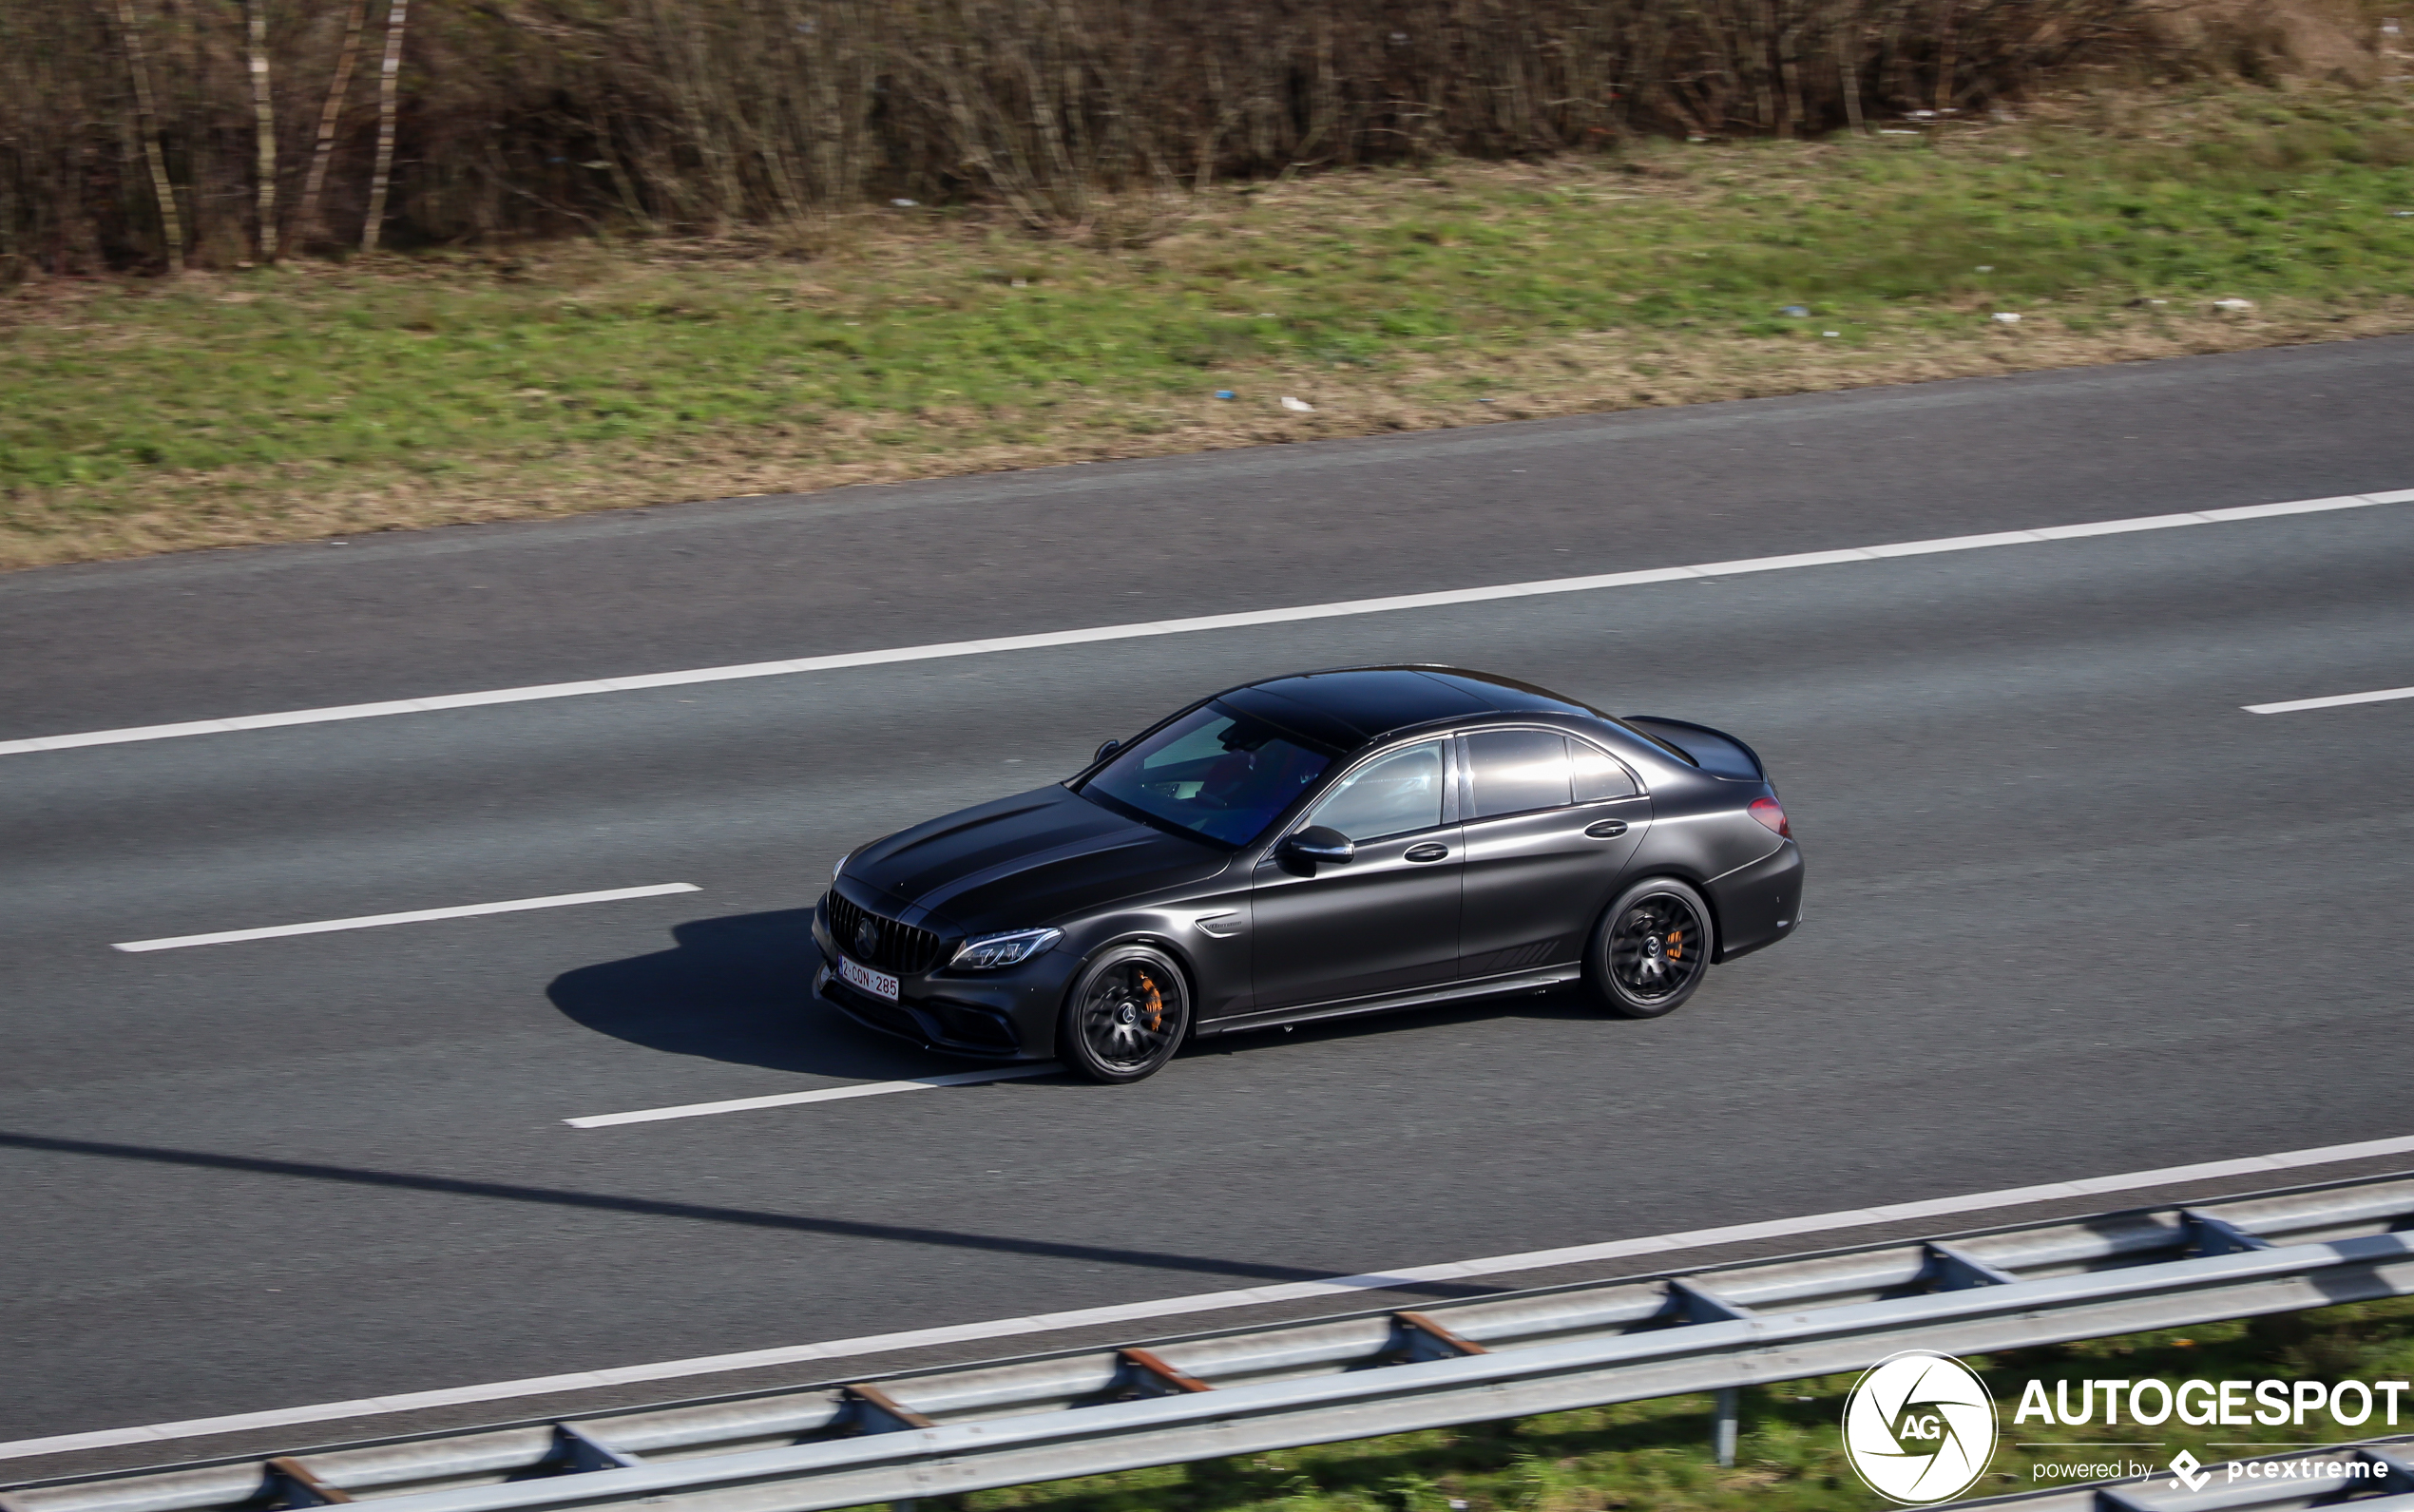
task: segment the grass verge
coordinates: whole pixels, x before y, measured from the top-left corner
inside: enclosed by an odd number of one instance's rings
[[[2043,102],[2026,119],[1905,128],[1812,143],[1642,144],[1621,156],[1365,172],[1211,192],[1170,235],[1138,251],[1035,241],[968,210],[883,212],[764,243],[604,242],[144,281],[33,283],[0,307],[0,566],[1524,417],[2071,365],[2414,329],[2414,114],[2403,83],[2362,93],[2214,86],[2154,94],[2108,91]]]
[[[1826,1512],[1890,1506],[1858,1481],[1842,1454],[1839,1420],[1853,1376],[1834,1376],[1745,1390],[1736,1465],[1720,1469],[1709,1450],[1711,1398],[1679,1397],[1117,1475],[975,1493],[923,1503],[968,1512],[1595,1512],[1628,1508],[1670,1512]],[[2243,1438],[2309,1445],[2414,1431],[2414,1403],[2392,1429],[2376,1414],[2362,1427],[2342,1430],[2313,1412],[2303,1428],[2191,1426],[2062,1428],[2013,1425],[2014,1410],[2028,1381],[2065,1382],[2075,1403],[2087,1378],[2188,1380],[2405,1379],[2414,1372],[2414,1299],[2396,1299],[1969,1358],[1997,1400],[2003,1443],[1971,1497],[2076,1483],[2037,1470],[2036,1465],[2098,1462],[2117,1452],[2165,1466],[2184,1447],[2208,1464],[2284,1450],[2226,1446]],[[2105,1438],[2159,1440],[2157,1448],[2045,1450],[2011,1441]]]

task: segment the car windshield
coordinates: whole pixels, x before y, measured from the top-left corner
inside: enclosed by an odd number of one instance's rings
[[[1258,720],[1209,704],[1136,742],[1081,786],[1083,795],[1111,801],[1212,839],[1237,847],[1255,839],[1332,764],[1332,756]]]

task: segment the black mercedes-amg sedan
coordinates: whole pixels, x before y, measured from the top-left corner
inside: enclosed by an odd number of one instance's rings
[[[1119,1083],[1150,1076],[1191,1038],[1581,981],[1609,1012],[1644,1019],[1669,1013],[1696,991],[1710,967],[1776,942],[1800,922],[1804,861],[1760,758],[1734,737],[1672,718],[1609,717],[1578,701],[1504,678],[1438,666],[1377,666],[1302,674],[1254,682],[1193,703],[1126,741],[1110,741],[1070,780],[930,819],[843,856],[814,915],[818,995],[862,1023],[950,1054],[1003,1060],[1058,1060],[1093,1080]]]

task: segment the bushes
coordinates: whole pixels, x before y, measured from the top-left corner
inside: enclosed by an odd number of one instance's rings
[[[1891,111],[1970,107],[2022,87],[2040,71],[2143,38],[2150,0],[420,0],[403,48],[395,178],[382,239],[402,245],[624,226],[704,231],[747,223],[794,227],[870,199],[994,201],[1031,227],[1136,243],[1159,229],[1150,205],[1218,179],[1446,154],[1498,157],[1611,145],[1634,132],[1810,134]],[[259,249],[259,125],[239,8],[217,0],[14,0],[0,9],[0,276],[169,263],[145,137],[162,148],[188,258],[225,266]],[[347,33],[347,6],[265,3],[279,207],[297,203]],[[374,151],[381,0],[338,111],[321,230],[287,223],[282,240],[342,247],[360,242]],[[154,82],[156,129],[144,132],[128,65],[128,17]]]

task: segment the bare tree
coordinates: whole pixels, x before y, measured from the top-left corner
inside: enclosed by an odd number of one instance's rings
[[[252,82],[257,147],[258,243],[261,259],[273,265],[278,258],[278,246],[276,198],[278,165],[267,39],[266,0],[244,0],[248,39],[248,66]]]
[[[285,0],[0,0],[0,278],[138,260],[287,256],[361,212],[353,185],[368,190],[358,245],[376,250],[388,220],[431,239],[558,234],[575,224],[814,224],[876,199],[982,197],[1038,231],[1135,244],[1178,222],[1193,188],[1342,163],[1552,152],[1646,132],[1817,134],[1897,110],[1971,105],[2028,88],[2070,63],[2153,53],[2158,0],[387,0],[375,130],[355,104],[373,0],[302,0],[310,23]],[[278,76],[324,93],[297,203],[282,191],[273,86]],[[404,47],[413,67],[413,116],[397,120]],[[158,203],[159,243],[140,201]]]
[[[370,198],[361,242],[363,252],[374,252],[377,246],[387,201],[395,137],[399,67],[409,0],[390,0],[379,95],[379,127]]]
[[[136,96],[139,129],[161,218],[167,263],[172,274],[182,274],[183,267],[183,231],[174,191],[168,178],[161,144],[155,96],[142,41],[141,23],[131,0],[117,0],[117,19]]]
[[[328,96],[320,118],[315,148],[303,189],[297,227],[297,237],[306,239],[324,234],[320,219],[320,201],[335,142],[339,119],[349,89],[367,12],[367,0],[353,0]]]

